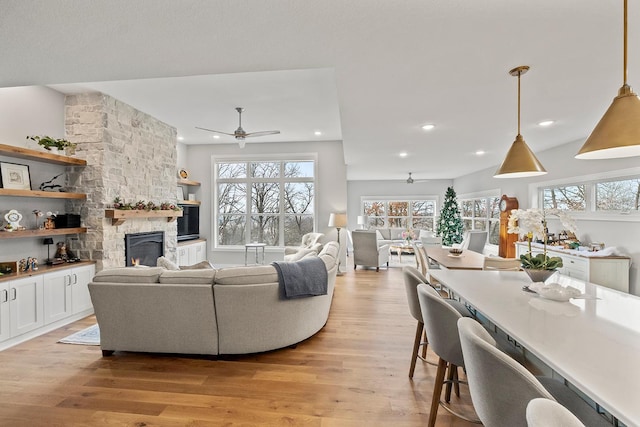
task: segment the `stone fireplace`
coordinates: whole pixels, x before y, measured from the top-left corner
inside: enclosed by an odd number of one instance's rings
[[[110,219],[105,218],[105,210],[111,206],[116,196],[127,202],[151,201],[157,204],[164,202],[176,203],[176,174],[177,166],[176,129],[101,92],[66,96],[65,101],[65,138],[77,144],[76,157],[87,159],[87,166],[72,168],[68,177],[69,191],[88,194],[86,201],[71,201],[67,203],[67,212],[79,213],[89,232],[80,235],[78,240],[69,242],[71,249],[81,257],[95,260],[97,270],[127,265],[125,250],[125,235],[135,233],[162,232],[164,236],[164,255],[175,261],[176,255],[177,236],[176,221],[168,222],[166,218],[127,219],[122,225],[114,226]]]
[[[155,266],[157,258],[164,255],[164,232],[161,231],[157,232],[135,233],[125,234],[125,252],[126,266],[138,265]]]

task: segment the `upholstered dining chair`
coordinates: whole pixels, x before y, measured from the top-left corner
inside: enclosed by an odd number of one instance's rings
[[[463,318],[460,313],[444,300],[434,288],[425,284],[418,284],[417,291],[423,322],[432,351],[439,357],[429,417],[428,426],[434,427],[439,406],[443,406],[447,411],[458,417],[471,422],[478,422],[456,411],[446,405],[450,402],[451,388],[455,384],[456,395],[459,395],[457,368],[465,366],[457,328],[458,319]],[[442,390],[446,383],[445,400],[441,400]],[[445,382],[445,375],[448,368],[448,378]]]
[[[377,272],[379,271],[379,266],[386,264],[387,268],[389,264],[389,245],[378,246],[378,239],[375,231],[357,230],[352,231],[354,263],[354,271],[358,265],[369,267],[375,267]]]
[[[433,285],[440,284],[436,279],[432,278],[429,272],[430,269],[439,268],[438,265],[431,264],[427,252],[425,245],[417,245],[413,244],[416,259],[419,267],[422,274],[427,280],[427,282]]]
[[[518,271],[521,269],[521,263],[520,259],[514,258],[489,257],[485,257],[483,266],[483,270],[495,270]]]
[[[469,319],[461,318],[457,323],[473,405],[483,424],[487,427],[507,426],[512,427],[527,427],[526,408],[531,400],[537,398],[556,400],[572,412],[587,426],[612,426],[576,394],[562,383],[550,378],[536,377],[508,355],[497,348],[495,340],[479,323]]]
[[[585,427],[585,425],[567,409],[558,403],[552,400],[541,398],[537,398],[530,401],[526,408],[526,418],[528,427]]]
[[[471,231],[467,231],[463,237],[463,241],[461,245],[462,249],[466,249],[482,254],[488,237],[488,231],[473,230]]]
[[[436,364],[426,360],[428,342],[418,298],[417,289],[418,285],[423,284],[429,284],[425,277],[415,268],[410,266],[405,266],[403,269],[403,277],[410,313],[417,322],[416,330],[411,358],[409,373],[409,378],[413,378],[417,359],[419,359],[430,364]],[[470,312],[463,303],[449,298],[444,300],[455,309],[463,316],[471,316]]]

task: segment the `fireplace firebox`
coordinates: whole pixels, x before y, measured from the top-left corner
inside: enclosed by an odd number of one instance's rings
[[[164,247],[165,240],[163,231],[154,232],[134,233],[125,235],[125,250],[126,266],[141,265],[152,266],[156,266],[157,258],[164,255]]]

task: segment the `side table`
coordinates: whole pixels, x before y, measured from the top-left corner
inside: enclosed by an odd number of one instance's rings
[[[245,265],[248,265],[247,261],[249,248],[250,249],[251,248],[255,249],[255,263],[258,264],[264,264],[264,257],[266,244],[264,243],[248,243],[246,244],[245,245]],[[261,249],[262,260],[260,263],[259,260],[259,249]]]

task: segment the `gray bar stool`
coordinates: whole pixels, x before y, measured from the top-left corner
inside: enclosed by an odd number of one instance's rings
[[[585,427],[583,423],[568,410],[555,401],[543,398],[536,398],[529,402],[526,409],[526,418],[528,427]]]

